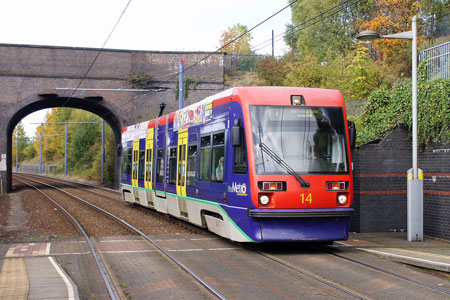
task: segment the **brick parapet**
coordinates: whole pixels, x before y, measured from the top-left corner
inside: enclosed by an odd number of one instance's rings
[[[385,138],[377,143],[365,145],[352,152],[352,156],[354,164],[355,196],[354,207],[356,212],[351,224],[351,230],[359,232],[376,232],[399,231],[407,230],[407,180],[406,173],[412,166],[412,155],[411,138],[406,128],[397,128],[389,133]],[[450,145],[432,145],[427,151],[418,153],[418,165],[424,174],[424,234],[445,239],[450,239],[450,224],[448,217],[450,213]]]

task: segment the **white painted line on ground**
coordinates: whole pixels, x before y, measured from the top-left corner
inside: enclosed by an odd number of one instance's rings
[[[72,255],[84,255],[91,254],[91,252],[70,252],[72,253],[66,252],[68,253],[52,253],[52,256],[57,256]]]
[[[47,243],[46,247],[45,254],[46,255],[48,256],[50,253],[50,251],[51,243]]]
[[[241,250],[241,248],[212,248],[208,250],[215,251],[220,251],[235,250]]]
[[[343,246],[350,247],[354,247],[351,245],[343,242],[339,242],[335,241],[335,243],[340,245]]]
[[[142,239],[143,240],[108,240],[98,241],[101,243],[109,243],[124,242],[146,242],[146,241]]]
[[[106,254],[116,254],[133,253],[145,253],[154,252],[158,252],[161,250],[130,250],[126,251],[102,251],[99,253]]]
[[[434,265],[438,265],[443,267],[450,268],[450,264],[439,262],[423,259],[414,257],[401,255],[397,254],[375,250],[362,248],[355,248],[362,251],[367,251],[365,252],[380,254],[386,256],[403,259],[407,260],[420,261],[418,262],[429,263]]]
[[[60,267],[55,261],[52,257],[48,257],[50,261],[54,267],[65,283],[67,287],[68,293],[68,299],[71,300],[75,300],[74,286],[72,285],[70,281]]]
[[[203,251],[203,249],[181,249],[177,250],[173,249],[172,250],[168,250],[166,251],[173,252],[192,252],[199,251]]]

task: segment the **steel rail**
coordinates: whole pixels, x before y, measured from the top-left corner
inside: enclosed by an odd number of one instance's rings
[[[111,193],[117,193],[119,197],[120,196],[120,192],[117,190],[116,190],[102,186],[99,186],[87,183],[80,182],[74,181],[70,181],[66,179],[56,178],[40,175],[36,174],[26,173],[16,173],[14,174],[19,174],[22,176],[29,176],[47,179],[56,181],[65,182],[69,184],[76,184],[89,187],[95,188],[99,189],[104,190]]]
[[[115,198],[112,196],[107,195],[103,194],[100,192],[89,189],[89,187],[92,188],[96,188],[105,190],[107,192],[111,193],[115,193],[119,194],[116,196],[120,197],[120,192],[106,188],[89,184],[78,182],[74,182],[58,178],[55,178],[33,174],[27,174],[24,176],[38,177],[43,179],[47,179],[51,181],[53,181],[60,182],[68,187],[70,187],[84,190],[84,191],[107,198],[111,199],[115,201],[123,201],[119,198]],[[79,187],[81,186],[87,186],[85,187]],[[21,174],[22,176],[25,174]]]
[[[178,265],[181,269],[190,275],[211,293],[218,298],[223,300],[228,299],[218,291],[195,273],[172,255],[160,245],[141,231],[124,220],[109,212],[71,193],[47,183],[41,182],[37,180],[31,179],[27,179],[33,181],[49,186],[75,198],[89,206],[90,206],[100,211],[106,215],[119,222],[139,235],[154,246],[173,262]]]
[[[76,225],[77,229],[81,232],[88,243],[95,260],[98,268],[102,276],[102,278],[107,288],[110,297],[114,300],[119,299],[118,294],[106,273],[104,267],[97,250],[93,242],[87,233],[82,226],[76,219],[75,217],[71,215],[68,211],[48,195],[38,188],[38,187],[16,178],[16,180],[33,188],[37,190],[53,203],[53,205],[63,212],[69,219],[71,221]],[[23,179],[37,182],[37,181],[19,176],[16,175],[16,177],[24,178]],[[45,183],[40,183],[45,185]]]
[[[313,275],[309,274],[308,273],[298,269],[298,268],[292,266],[278,258],[275,258],[271,256],[265,254],[259,251],[252,249],[246,247],[246,249],[264,257],[272,261],[290,269],[291,270],[304,276],[315,281],[349,296],[355,299],[365,299],[365,298],[357,294],[356,292],[350,291],[345,288],[341,287],[336,284],[333,284]]]
[[[450,295],[450,291],[434,286],[430,284],[413,279],[407,277],[375,266],[362,262],[358,260],[347,257],[337,254],[325,249],[318,247],[311,246],[312,248],[317,249],[334,256],[351,262],[372,269],[386,274],[406,281],[411,282],[416,284],[445,294]]]

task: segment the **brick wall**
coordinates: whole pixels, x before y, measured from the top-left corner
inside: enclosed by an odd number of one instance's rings
[[[87,71],[98,54],[100,49],[24,45],[0,44],[0,154],[7,153],[8,172],[0,170],[0,176],[3,180],[4,188],[11,186],[11,133],[14,126],[26,115],[36,110],[64,104],[71,107],[89,110],[105,118],[113,128],[116,138],[120,141],[121,127],[154,118],[158,115],[160,103],[166,103],[166,113],[179,109],[174,90],[178,79],[179,59],[183,59],[185,64],[185,78],[200,79],[196,89],[190,90],[185,105],[201,100],[224,89],[224,53],[211,54],[202,52],[170,52],[103,49],[86,77]],[[144,72],[150,74],[149,92],[97,91],[78,91],[74,95],[72,90],[66,90],[78,86],[81,78],[85,78],[79,88],[90,89],[126,89],[133,88],[128,76],[134,72]],[[116,156],[115,177],[117,187],[120,162]],[[102,100],[96,101],[84,97],[100,95]],[[45,98],[42,94],[57,94],[55,98]],[[67,97],[71,98],[70,103],[64,103]]]
[[[412,153],[411,138],[406,128],[398,128],[393,130],[382,140],[376,143],[368,144],[356,149],[351,153],[354,165],[355,193],[354,206],[356,213],[352,220],[351,230],[358,232],[372,232],[407,231],[407,182],[406,173],[412,166]],[[418,160],[418,165],[424,174],[424,235],[450,239],[450,146],[434,145],[424,153],[419,151]]]

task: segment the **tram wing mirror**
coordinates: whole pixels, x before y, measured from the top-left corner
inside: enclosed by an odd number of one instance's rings
[[[351,148],[355,148],[356,140],[356,130],[355,123],[351,121],[348,121],[348,128],[349,134],[350,146]]]
[[[118,144],[116,149],[117,153],[117,156],[120,156],[118,157],[122,156],[123,151],[122,144]]]
[[[235,147],[240,147],[241,145],[242,137],[241,139],[242,128],[240,125],[240,119],[236,119],[234,123],[235,123],[233,127],[232,128],[232,146]]]

